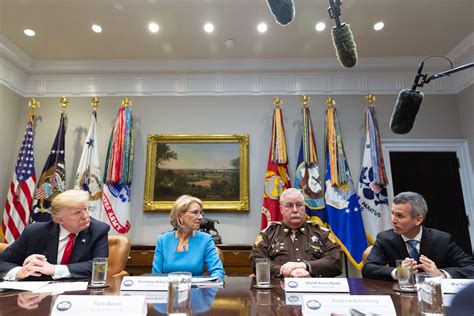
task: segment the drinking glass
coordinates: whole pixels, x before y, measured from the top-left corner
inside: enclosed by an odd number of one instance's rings
[[[397,279],[399,286],[401,290],[414,290],[415,288],[415,278],[412,267],[410,266],[402,266],[403,260],[396,260],[397,272],[396,270]]]
[[[445,312],[443,302],[443,298],[441,284],[441,277],[432,275],[432,274],[424,272],[416,273],[416,283],[419,306],[420,306],[421,315],[444,315]]]
[[[92,274],[91,283],[91,287],[101,287],[106,286],[107,271],[108,263],[108,258],[106,257],[98,257],[93,259]]]
[[[192,281],[192,274],[189,272],[173,272],[168,274],[168,302],[167,309],[168,315],[190,315],[191,313],[190,302],[191,304],[191,297],[190,297]]]
[[[270,285],[270,260],[266,258],[260,258],[256,259],[256,283],[257,287],[269,287]]]

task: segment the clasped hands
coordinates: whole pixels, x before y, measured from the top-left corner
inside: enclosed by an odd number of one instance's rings
[[[16,274],[16,279],[19,280],[24,279],[31,276],[52,275],[54,275],[55,271],[55,266],[47,262],[47,258],[43,255],[37,254],[32,254],[25,259],[21,268]]]
[[[310,277],[310,273],[306,270],[306,266],[305,263],[301,262],[288,262],[284,264],[283,264],[280,269],[280,274],[284,276],[285,277],[293,277],[297,278],[304,277]]]
[[[446,276],[442,271],[438,269],[434,261],[423,255],[421,255],[420,258],[420,263],[418,264],[414,259],[410,258],[405,258],[402,263],[402,266],[407,267],[411,266],[414,274],[418,273],[419,268],[426,272],[430,273],[436,276],[446,277]]]

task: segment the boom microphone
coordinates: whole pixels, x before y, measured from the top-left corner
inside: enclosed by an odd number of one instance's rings
[[[356,45],[354,40],[353,35],[348,24],[340,22],[339,17],[341,14],[340,5],[342,4],[341,0],[329,0],[330,8],[329,6],[328,11],[330,18],[335,20],[336,24],[332,29],[331,33],[337,57],[341,65],[347,68],[350,68],[356,65],[357,61],[357,54]]]
[[[290,23],[294,19],[295,15],[295,10],[293,0],[267,0],[267,4],[269,7],[276,21],[281,25],[285,26]]]
[[[411,90],[405,89],[401,90],[397,98],[391,118],[390,125],[392,132],[399,134],[405,134],[411,131],[413,127],[415,119],[421,105],[424,96],[422,92],[416,91],[416,88],[423,85],[423,80],[421,84],[418,83],[420,78],[425,79],[427,75],[423,75],[422,72],[424,65],[424,60],[419,65]]]

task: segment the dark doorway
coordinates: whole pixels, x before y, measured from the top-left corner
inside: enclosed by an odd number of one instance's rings
[[[472,251],[468,227],[468,220],[464,203],[461,183],[459,173],[459,163],[455,152],[390,152],[390,161],[394,193],[395,195],[404,191],[411,191],[420,193],[427,201],[429,211],[424,225],[453,234],[456,241],[460,247],[470,255]]]

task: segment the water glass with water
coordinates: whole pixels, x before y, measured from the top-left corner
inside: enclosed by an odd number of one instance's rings
[[[91,283],[91,287],[99,287],[106,286],[107,271],[108,263],[108,258],[106,257],[99,257],[93,259],[92,274]]]
[[[266,258],[257,258],[259,259],[255,259],[256,265],[256,283],[257,287],[269,287],[270,285],[270,260]]]
[[[192,274],[189,272],[174,272],[168,274],[168,296],[167,309],[168,315],[190,315],[191,313],[190,302],[191,304],[191,294]]]
[[[396,273],[399,286],[400,290],[414,290],[415,288],[415,277],[413,271],[412,266],[403,266],[403,260],[396,260],[396,265],[397,269]]]
[[[432,275],[432,274],[424,272],[416,273],[416,285],[419,305],[420,307],[421,315],[445,315],[445,311],[443,303],[443,297],[441,283],[441,277]]]

